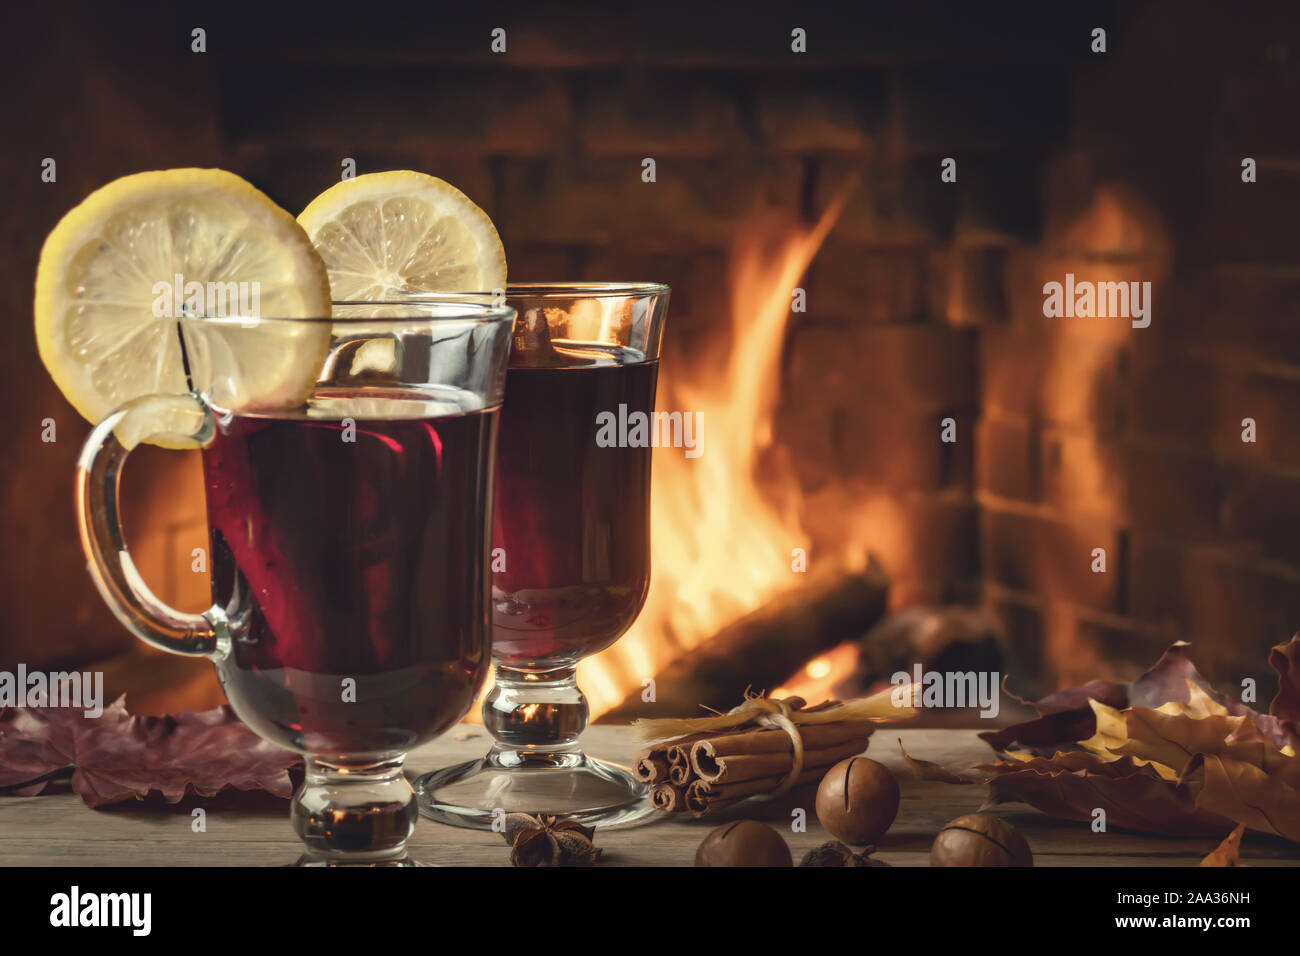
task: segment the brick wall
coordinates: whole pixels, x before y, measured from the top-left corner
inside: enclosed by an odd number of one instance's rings
[[[1251,676],[1267,687],[1266,650],[1300,626],[1300,552],[1295,541],[1300,363],[1300,236],[1288,225],[1300,211],[1300,165],[1294,126],[1273,111],[1300,78],[1294,28],[1253,8],[1233,24],[1199,13],[1183,21],[1170,19],[1167,8],[1150,7],[1119,18],[1113,57],[1089,65],[1073,79],[1069,132],[1044,169],[1044,235],[1008,263],[1008,307],[1004,323],[981,328],[976,481],[984,595],[1002,614],[1017,652],[1048,687],[1109,672],[1130,677],[1175,637],[1194,641],[1196,661],[1228,684]],[[1041,283],[1068,273],[1098,280],[1149,280],[1155,288],[1152,325],[1138,330],[1121,320],[1043,319]],[[1259,182],[1245,185],[1240,176],[1243,156],[1258,160]],[[1099,546],[1107,551],[1107,574],[1091,573],[1089,554]],[[1257,421],[1258,442],[1242,443],[1242,418]],[[1193,48],[1206,52],[1206,65],[1192,70],[1184,57]]]
[[[1175,635],[1198,641],[1197,659],[1226,677],[1258,673],[1265,649],[1300,625],[1300,335],[1293,326],[1300,301],[1300,139],[1289,117],[1300,85],[1300,46],[1285,46],[1296,25],[1262,14],[1221,20],[1210,6],[1163,3],[1060,12],[1039,4],[992,13],[955,4],[790,13],[686,7],[622,14],[591,6],[452,16],[431,10],[407,22],[243,20],[230,9],[194,22],[175,12],[91,14],[80,29],[34,20],[30,36],[60,35],[85,69],[72,75],[44,60],[39,43],[15,54],[33,97],[16,109],[22,147],[0,156],[7,182],[30,181],[42,155],[62,156],[57,186],[31,186],[5,214],[16,240],[3,289],[22,341],[5,356],[8,397],[28,420],[52,414],[62,428],[56,448],[23,438],[3,446],[6,647],[28,661],[102,657],[129,644],[88,590],[68,513],[72,458],[85,429],[37,367],[25,317],[39,239],[89,189],[127,171],[184,164],[221,165],[243,174],[295,212],[337,177],[346,156],[362,171],[409,166],[438,174],[462,187],[500,226],[514,279],[653,278],[674,285],[667,356],[713,346],[727,306],[727,247],[755,203],[776,204],[813,222],[852,175],[861,182],[804,280],[809,312],[794,317],[784,352],[776,438],[789,452],[804,493],[803,521],[819,549],[858,535],[878,551],[896,579],[893,602],[987,600],[1004,618],[1021,688],[1135,671]],[[159,594],[189,607],[203,604],[202,578],[187,571],[190,548],[203,545],[202,516],[177,488],[198,486],[193,460],[148,479],[162,451],[133,466],[127,511],[137,552],[155,555]],[[1071,271],[1081,278],[1150,280],[1157,285],[1153,326],[1042,317],[1041,284]],[[1244,186],[1236,172],[1242,155],[1257,157],[1261,182]],[[1091,27],[1108,28],[1110,53],[1088,53]],[[209,54],[188,54],[191,27],[207,28]],[[790,53],[790,27],[808,29],[809,54]],[[488,32],[506,26],[508,53],[489,53]],[[1259,442],[1240,443],[1240,418],[1257,419]],[[958,183],[940,183],[939,161],[958,159]],[[659,182],[641,182],[640,160],[655,157]],[[958,442],[938,441],[944,417],[956,419]],[[1089,570],[1095,547],[1107,549],[1107,573]]]

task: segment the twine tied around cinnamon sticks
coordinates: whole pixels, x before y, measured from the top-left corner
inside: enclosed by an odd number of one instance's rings
[[[742,704],[732,710],[729,714],[739,716],[749,713],[751,721],[759,726],[776,728],[785,731],[789,737],[792,745],[792,765],[790,771],[780,785],[769,796],[774,797],[788,791],[802,772],[804,763],[804,744],[797,722],[791,718],[792,709],[787,701],[760,697],[750,697]]]
[[[792,746],[791,768],[779,786],[765,796],[774,797],[788,790],[803,771],[804,761],[804,741],[797,722],[790,715],[795,711],[786,700],[747,695],[744,702],[731,710],[725,716],[734,718],[738,727],[752,724],[761,727],[783,730],[788,736]]]
[[[749,796],[774,797],[795,787],[815,782],[830,766],[865,749],[875,722],[910,717],[916,712],[912,706],[897,707],[894,691],[887,690],[871,697],[843,702],[827,702],[808,709],[801,698],[773,699],[746,692],[745,701],[725,714],[699,718],[638,720],[635,727],[644,737],[666,739],[639,752],[634,767],[637,778],[650,785],[652,804],[668,812],[691,811],[698,817]]]

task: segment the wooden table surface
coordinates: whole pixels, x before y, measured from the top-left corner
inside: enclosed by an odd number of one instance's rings
[[[190,807],[171,811],[143,805],[96,811],[88,809],[74,793],[28,797],[0,796],[0,865],[282,865],[297,859],[300,847],[289,823],[287,809],[208,809],[205,832],[192,832]],[[973,731],[912,729],[878,733],[868,754],[894,769],[901,783],[902,805],[896,822],[882,841],[877,856],[892,865],[925,866],[934,834],[946,821],[979,808],[985,788],[918,781],[903,767],[895,740],[900,736],[910,755],[960,769],[988,759],[990,752]],[[713,821],[695,821],[687,815],[657,815],[650,824],[598,833],[596,844],[604,848],[603,865],[691,866],[696,847],[710,828],[725,819],[749,817],[769,820],[787,836],[796,864],[805,851],[828,839],[813,813],[813,791],[806,789],[777,802],[753,803]],[[1121,832],[1093,833],[1087,825],[1053,821],[1029,807],[1013,804],[997,811],[1021,830],[1034,851],[1036,866],[1194,866],[1218,842],[1212,839],[1174,839]],[[412,858],[444,865],[508,866],[509,850],[500,834],[443,826],[421,818],[410,844]],[[465,724],[411,755],[407,765],[413,775],[479,755],[489,742],[483,728]],[[596,757],[628,763],[638,744],[625,726],[594,726],[583,736],[588,750]],[[1252,865],[1300,865],[1300,848],[1276,839],[1247,835],[1241,860]],[[806,807],[808,824],[806,833],[790,833],[791,808]]]

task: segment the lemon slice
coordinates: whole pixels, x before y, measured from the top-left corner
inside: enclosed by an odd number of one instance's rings
[[[326,264],[334,300],[379,300],[392,293],[417,292],[491,291],[505,287],[506,263],[503,245],[489,217],[460,191],[437,177],[409,170],[367,174],[338,183],[314,199],[298,218]]]
[[[119,404],[144,395],[182,393],[213,382],[191,382],[184,363],[201,359],[222,392],[222,403],[289,404],[306,397],[315,383],[329,344],[329,323],[264,323],[248,328],[244,322],[178,322],[179,315],[211,316],[214,297],[218,313],[240,317],[242,304],[257,303],[259,317],[330,317],[329,285],[324,265],[295,219],[247,182],[232,173],[211,169],[176,169],[129,175],[100,188],[62,218],[43,245],[36,278],[35,327],[40,357],[64,396],[85,418],[97,423]],[[183,326],[197,354],[183,356],[178,331]],[[187,300],[186,285],[199,282],[206,295]]]

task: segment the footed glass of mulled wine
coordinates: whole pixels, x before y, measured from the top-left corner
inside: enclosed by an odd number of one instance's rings
[[[408,863],[406,843],[419,816],[413,790],[401,772],[406,752],[444,732],[470,709],[486,677],[488,656],[490,506],[497,426],[514,317],[513,309],[466,303],[335,303],[333,317],[317,319],[181,319],[172,346],[184,349],[190,393],[140,398],[117,409],[91,433],[78,464],[78,509],[82,539],[99,592],[125,625],[148,643],[171,652],[210,657],[233,710],[262,738],[305,757],[305,781],[292,801],[291,821],[307,848],[301,864]],[[202,614],[182,613],[161,603],[139,577],[125,543],[117,509],[119,475],[131,447],[143,440],[201,447],[210,538],[212,607]],[[286,395],[249,396],[246,384],[292,353],[309,375]]]
[[[577,739],[588,722],[588,704],[574,678],[579,660],[610,646],[633,624],[645,600],[650,574],[649,528],[651,448],[618,424],[653,412],[660,340],[670,290],[661,284],[608,283],[591,285],[515,284],[505,290],[505,302],[517,311],[498,452],[493,529],[492,574],[492,651],[496,678],[481,713],[495,743],[485,757],[428,774],[415,783],[422,811],[432,819],[461,826],[489,829],[500,811],[565,816],[589,825],[627,824],[650,813],[647,789],[624,768],[586,756]]]

